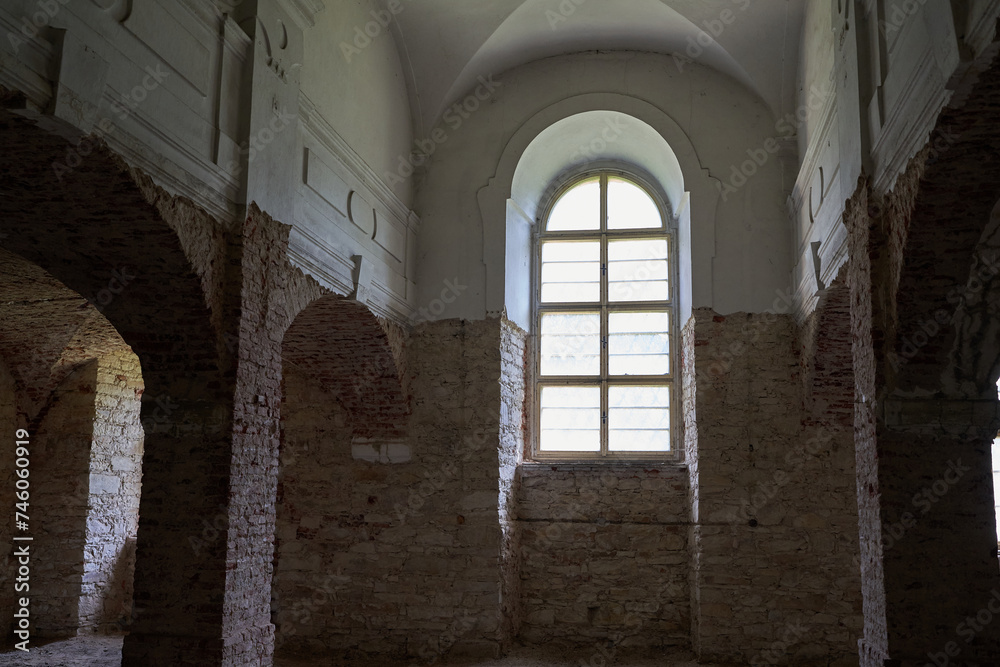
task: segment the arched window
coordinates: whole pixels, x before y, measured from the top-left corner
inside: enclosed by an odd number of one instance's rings
[[[543,219],[537,240],[535,294],[536,333],[536,435],[533,455],[539,459],[590,459],[675,458],[671,426],[676,405],[674,340],[676,291],[673,224],[660,199],[636,178],[617,171],[603,171],[579,176],[556,194]]]

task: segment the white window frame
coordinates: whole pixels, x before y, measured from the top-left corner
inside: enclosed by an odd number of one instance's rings
[[[603,167],[575,173],[564,181],[543,204],[544,208],[532,238],[532,319],[534,330],[531,354],[533,415],[530,458],[534,461],[572,463],[625,463],[682,462],[681,432],[679,331],[677,237],[678,221],[671,213],[659,189],[648,179],[628,169]],[[665,376],[609,376],[606,350],[608,309],[652,311],[669,311],[670,373]],[[613,452],[608,450],[608,384],[649,386],[664,385],[669,387],[670,407],[669,452],[652,452],[631,451]],[[601,452],[544,452],[540,450],[541,387],[546,386],[601,386]],[[540,374],[541,344],[541,315],[562,310],[566,312],[598,310],[601,314],[602,357],[600,377],[564,377],[543,378]],[[667,240],[670,299],[666,302],[609,302],[606,264],[608,240],[662,238]],[[555,239],[601,240],[601,301],[582,304],[543,304],[541,300],[541,242]],[[655,203],[662,221],[660,229],[607,230],[607,182],[609,177],[623,178],[641,188]],[[595,231],[549,232],[545,229],[553,209],[563,195],[576,186],[596,176],[600,177],[600,229]]]

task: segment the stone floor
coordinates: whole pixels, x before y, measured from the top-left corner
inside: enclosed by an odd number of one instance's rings
[[[11,652],[0,653],[0,667],[120,667],[122,637],[88,636],[54,642],[41,646],[33,647],[29,653]],[[503,659],[471,662],[447,662],[435,663],[441,667],[582,667],[606,665],[617,667],[722,667],[709,665],[700,665],[689,655],[678,655],[672,658],[633,659],[613,656],[608,660],[606,656],[595,651],[593,655],[584,655],[552,659],[538,657],[533,653],[525,654],[523,649]],[[275,667],[306,667],[339,664],[324,660],[299,660],[280,658],[275,661]],[[377,667],[391,667],[382,663]],[[402,663],[407,666],[419,663]]]

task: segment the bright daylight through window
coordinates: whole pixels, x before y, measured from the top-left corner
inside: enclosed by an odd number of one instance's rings
[[[588,175],[567,187],[552,205],[539,235],[537,292],[537,392],[538,435],[535,454],[537,458],[583,459],[620,458],[670,458],[674,369],[673,367],[674,289],[671,230],[661,205],[637,182],[614,171]]]

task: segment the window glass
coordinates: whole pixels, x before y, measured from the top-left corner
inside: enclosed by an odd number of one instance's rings
[[[601,260],[600,241],[551,241],[542,243],[541,262],[541,301],[546,302],[596,302],[600,300]]]
[[[613,312],[609,314],[608,343],[609,375],[615,376],[630,375],[667,375],[670,371],[669,312]]]
[[[628,451],[670,451],[669,429],[670,425],[670,392],[667,386],[613,386],[609,387],[609,450],[613,452]]]
[[[660,228],[662,224],[662,219],[657,206],[653,200],[643,189],[628,181],[620,178],[608,177],[608,216],[607,229],[612,230],[641,229]]]
[[[608,241],[608,264],[609,300],[613,302],[634,301],[669,301],[670,295],[668,273],[668,245],[666,239],[645,239],[641,240]]]
[[[570,451],[599,452],[601,448],[601,395],[599,387],[563,387],[545,386],[540,389],[540,448],[544,451]]]
[[[675,365],[671,360],[673,319],[670,234],[654,199],[643,187],[617,174],[606,172],[586,178],[564,192],[553,206],[538,238],[538,284],[536,293],[537,455],[559,459],[660,458],[672,450],[670,429]]]
[[[540,319],[540,337],[541,349],[540,372],[542,376],[598,376],[601,372],[601,356],[600,315],[596,313],[552,313],[543,315]]]
[[[601,185],[599,177],[580,183],[561,196],[549,216],[546,227],[547,231],[599,230],[601,225],[600,213],[601,195]]]

